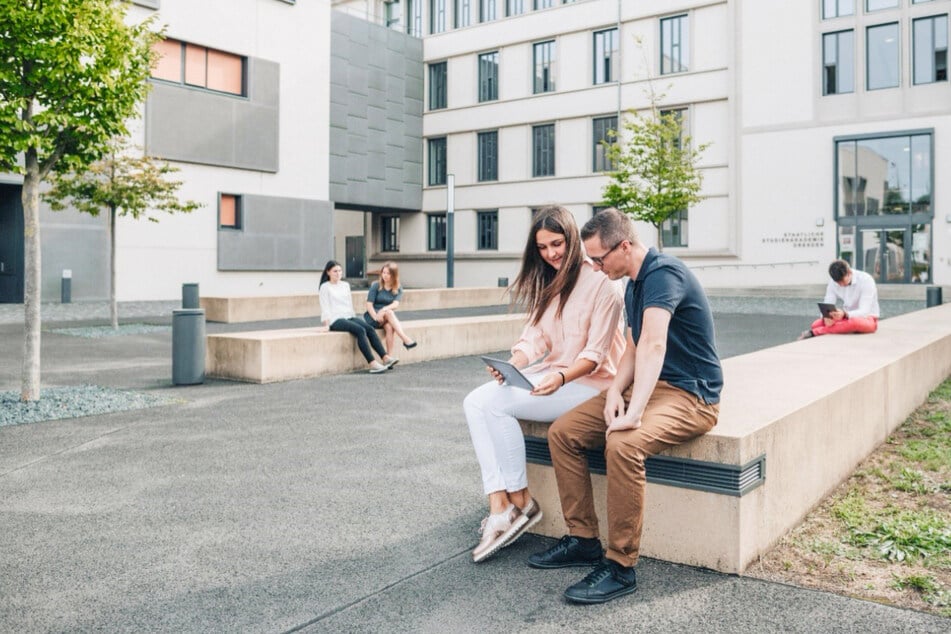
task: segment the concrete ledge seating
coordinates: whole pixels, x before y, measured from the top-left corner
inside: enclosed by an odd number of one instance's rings
[[[260,383],[268,383],[364,369],[368,366],[358,349],[354,337],[346,333],[330,332],[323,328],[301,328],[208,335],[206,351],[206,376]],[[408,321],[403,322],[404,329],[419,345],[411,350],[399,350],[400,365],[435,359],[487,353],[507,349],[517,340],[525,322],[525,314],[499,315]]]
[[[200,305],[206,312],[206,319],[213,322],[234,323],[314,317],[319,316],[319,300],[315,289],[314,293],[297,295],[246,297],[200,297]],[[501,305],[509,303],[505,293],[507,289],[496,287],[406,289],[400,304],[400,310],[406,311]],[[352,291],[354,310],[357,315],[362,315],[365,310],[367,291]]]
[[[711,432],[648,461],[648,484],[642,550],[645,556],[738,574],[798,523],[904,421],[951,372],[951,304],[944,305],[883,320],[876,334],[816,337],[724,360],[725,385],[718,424]],[[562,536],[565,532],[553,471],[547,451],[547,424],[522,421],[529,459],[528,481],[546,516],[535,530],[543,535]],[[593,475],[595,497],[602,528],[602,537],[606,537],[605,476]],[[603,475],[603,453],[597,452],[588,459],[600,463]]]

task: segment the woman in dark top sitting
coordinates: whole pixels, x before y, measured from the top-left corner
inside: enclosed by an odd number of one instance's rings
[[[403,290],[399,281],[399,272],[396,263],[388,261],[384,263],[381,270],[380,281],[372,283],[368,293],[364,318],[368,324],[374,327],[383,329],[385,346],[388,354],[392,354],[395,336],[398,336],[407,350],[413,348],[418,344],[406,335],[395,312],[399,305]]]

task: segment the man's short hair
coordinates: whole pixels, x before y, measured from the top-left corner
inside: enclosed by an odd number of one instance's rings
[[[849,264],[845,260],[837,259],[830,264],[829,269],[829,275],[834,282],[840,282],[849,274],[850,270]]]
[[[625,240],[636,242],[638,238],[632,222],[629,217],[613,207],[609,207],[595,214],[581,229],[581,239],[585,241],[597,235],[603,245],[616,245]]]

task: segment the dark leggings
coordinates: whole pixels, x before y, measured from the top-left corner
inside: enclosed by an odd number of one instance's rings
[[[369,364],[374,358],[371,352],[371,346],[377,353],[381,359],[386,355],[386,351],[374,328],[368,324],[361,318],[354,317],[346,319],[341,318],[334,321],[329,328],[331,331],[348,332],[356,338],[360,351]]]

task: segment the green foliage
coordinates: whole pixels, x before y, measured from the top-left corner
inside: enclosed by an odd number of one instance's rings
[[[0,0],[0,170],[21,172],[25,169],[18,156],[26,152],[35,153],[42,179],[52,170],[79,169],[101,156],[109,139],[126,132],[126,120],[135,113],[136,107],[146,96],[152,59],[151,44],[157,36],[149,30],[150,21],[130,26],[123,21],[127,4],[113,0]]]
[[[144,215],[151,221],[158,222],[155,218],[147,215],[150,210],[157,210],[169,213],[181,212],[188,213],[202,206],[192,201],[180,201],[176,195],[182,181],[168,180],[168,176],[179,170],[167,163],[132,151],[122,139],[113,139],[109,145],[109,151],[104,157],[88,166],[84,171],[59,174],[52,179],[52,188],[43,195],[54,210],[63,210],[68,204],[80,211],[96,216],[104,209],[122,216],[130,216],[136,220]]]
[[[709,144],[692,145],[690,136],[684,134],[680,118],[673,112],[659,113],[657,106],[658,97],[653,97],[650,110],[644,113],[629,111],[621,134],[612,131],[613,143],[607,144],[606,155],[617,169],[609,174],[610,180],[602,192],[605,204],[613,206],[635,219],[652,224],[658,231],[658,245],[662,249],[660,230],[663,223],[675,213],[686,209],[700,200],[702,176],[696,166],[699,157]]]
[[[941,514],[930,510],[920,511],[901,510],[887,517],[876,519],[869,528],[850,526],[848,541],[856,546],[874,548],[882,558],[894,561],[932,557],[940,557],[945,560],[951,552],[951,526]]]

